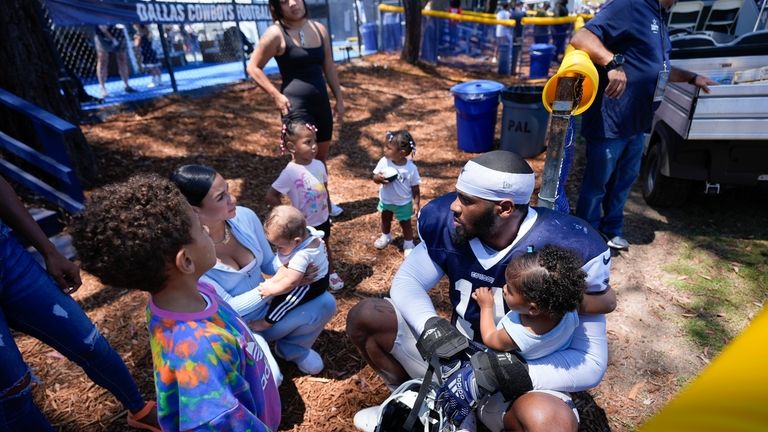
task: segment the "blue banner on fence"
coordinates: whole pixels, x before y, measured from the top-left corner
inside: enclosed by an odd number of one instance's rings
[[[272,21],[268,6],[267,0],[256,1],[250,4],[212,3],[157,2],[129,0],[45,0],[53,20],[59,26],[88,24],[90,25],[128,23],[178,23],[191,22],[198,23],[202,22],[241,21]]]

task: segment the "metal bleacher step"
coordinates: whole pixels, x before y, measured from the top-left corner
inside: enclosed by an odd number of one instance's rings
[[[38,224],[49,239],[59,251],[62,255],[71,260],[76,256],[76,252],[72,244],[72,240],[70,235],[62,232],[64,227],[61,222],[59,213],[52,210],[40,208],[30,208],[29,213]],[[44,266],[44,260],[37,250],[27,244],[24,239],[20,239],[28,251],[33,254],[37,262]]]
[[[63,227],[62,223],[60,221],[60,214],[57,212],[49,209],[41,208],[28,208],[29,213],[48,237],[52,236],[62,231]]]
[[[60,233],[54,236],[48,238],[63,256],[72,261],[77,255],[72,243],[72,237],[68,234],[64,233]],[[31,253],[36,261],[42,266],[45,267],[45,263],[41,254],[32,246],[28,246],[27,251]]]
[[[60,233],[54,236],[48,238],[56,247],[63,256],[72,261],[76,256],[76,251],[72,244],[72,238],[69,234],[65,233]]]

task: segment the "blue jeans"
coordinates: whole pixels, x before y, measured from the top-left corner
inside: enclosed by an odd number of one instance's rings
[[[639,173],[644,140],[643,133],[628,138],[618,139],[607,138],[596,140],[587,140],[586,149],[587,162],[576,210],[576,215],[590,223],[593,227],[610,237],[623,236],[623,210],[631,188]]]
[[[309,351],[323,329],[325,325],[336,312],[336,301],[332,294],[325,292],[320,296],[294,309],[270,328],[258,333],[269,342],[275,342],[275,354],[284,359],[295,362],[303,360],[309,353]]]
[[[108,390],[132,413],[141,410],[144,405],[144,400],[124,363],[74,300],[62,292],[48,274],[16,240],[0,221],[0,431],[53,431],[48,421],[34,404],[31,395],[31,383],[35,381],[12,336],[10,329],[22,332],[39,339],[82,367],[92,381]],[[28,380],[29,384],[13,394],[5,394]]]

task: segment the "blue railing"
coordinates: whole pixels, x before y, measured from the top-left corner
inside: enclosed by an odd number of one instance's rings
[[[23,115],[31,121],[37,142],[40,147],[39,151],[0,131],[0,149],[21,159],[46,174],[48,178],[43,180],[7,159],[0,157],[0,172],[70,213],[80,212],[84,207],[84,197],[78,177],[72,166],[67,152],[66,139],[81,133],[78,127],[0,88],[0,104]]]

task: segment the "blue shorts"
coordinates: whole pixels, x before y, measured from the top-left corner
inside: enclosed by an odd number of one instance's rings
[[[379,200],[377,208],[378,212],[388,211],[393,213],[397,221],[410,221],[413,215],[413,206],[412,201],[404,205],[400,205],[386,204]]]

